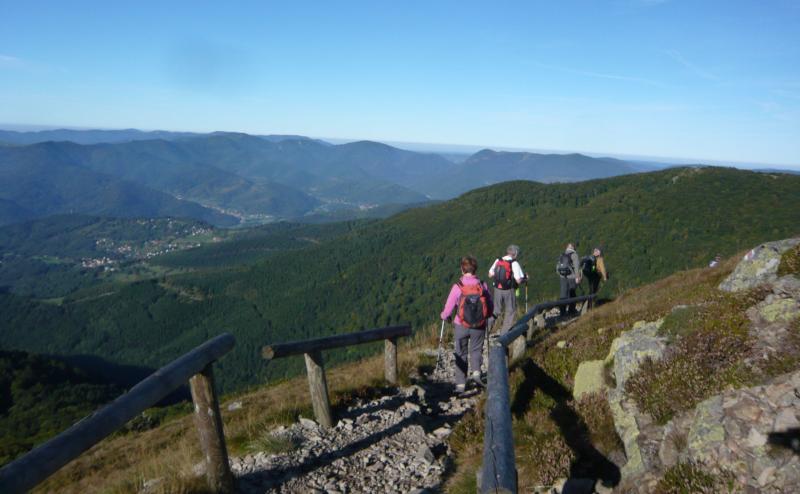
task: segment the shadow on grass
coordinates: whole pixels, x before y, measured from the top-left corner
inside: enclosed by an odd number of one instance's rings
[[[557,403],[550,411],[550,416],[557,425],[566,443],[574,453],[576,457],[571,466],[570,478],[585,478],[600,479],[605,486],[617,486],[621,477],[619,468],[592,445],[588,428],[583,420],[570,404],[572,397],[571,391],[550,376],[532,360],[528,359],[517,367],[524,373],[524,380],[518,387],[511,405],[511,412],[518,419],[522,418],[530,407],[530,403],[536,392],[544,393]]]

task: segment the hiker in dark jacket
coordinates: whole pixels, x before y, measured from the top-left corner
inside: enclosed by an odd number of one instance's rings
[[[487,285],[476,276],[477,268],[477,260],[471,256],[465,256],[460,261],[462,275],[459,281],[452,287],[441,315],[441,320],[449,320],[456,308],[454,323],[455,373],[456,392],[461,392],[465,389],[468,366],[467,357],[469,356],[470,379],[481,385],[481,368],[487,319],[493,312],[492,298]]]
[[[590,256],[584,257],[581,261],[581,269],[583,276],[587,279],[589,287],[589,294],[595,295],[598,292],[601,281],[605,282],[608,278],[607,272],[605,266],[603,254],[600,248],[596,246]],[[594,299],[589,302],[591,308],[594,304]]]
[[[579,257],[572,243],[567,244],[564,252],[558,259],[556,270],[560,278],[560,299],[575,298],[577,286],[582,282],[582,275],[579,264]],[[577,314],[575,303],[571,303],[566,308],[566,314]]]
[[[517,308],[516,289],[521,284],[527,282],[527,277],[517,259],[521,249],[516,245],[512,244],[507,247],[506,255],[495,260],[488,273],[489,277],[493,277],[495,312],[489,322],[489,329],[493,326],[495,320],[503,316],[503,321],[498,334],[504,334],[512,327],[516,319]]]

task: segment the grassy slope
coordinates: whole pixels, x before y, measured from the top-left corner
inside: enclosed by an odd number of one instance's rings
[[[511,241],[523,246],[522,262],[532,277],[530,296],[533,301],[551,298],[556,292],[555,260],[565,240],[577,240],[581,252],[598,243],[606,247],[608,265],[613,275],[605,294],[615,294],[685,268],[703,265],[716,253],[728,255],[766,239],[789,237],[796,232],[800,199],[800,177],[776,176],[716,168],[712,169],[681,169],[572,184],[545,185],[527,182],[512,182],[473,191],[458,199],[430,207],[407,211],[384,221],[355,225],[341,236],[322,240],[300,251],[278,252],[264,259],[223,269],[214,267],[182,275],[112,287],[104,297],[73,296],[57,309],[10,296],[0,296],[0,323],[9,328],[2,335],[7,345],[40,352],[96,354],[118,362],[157,366],[222,330],[236,334],[238,346],[219,374],[224,390],[297,374],[302,368],[299,361],[265,368],[257,353],[261,346],[270,342],[298,339],[396,323],[410,323],[418,328],[435,319],[445,288],[455,277],[459,255],[470,252],[478,256],[482,269]],[[357,348],[332,355],[332,362],[365,356],[368,349]],[[199,249],[185,256],[203,255],[206,251]],[[231,243],[229,254],[236,255],[237,245]],[[217,254],[224,255],[226,247],[221,245]]]

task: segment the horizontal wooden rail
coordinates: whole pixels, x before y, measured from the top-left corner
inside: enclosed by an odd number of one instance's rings
[[[411,326],[393,326],[383,328],[360,331],[313,339],[269,345],[262,348],[262,358],[269,360],[295,355],[311,353],[317,351],[349,346],[405,336],[409,336],[411,332]]]
[[[411,335],[411,326],[394,326],[337,335],[328,337],[270,345],[262,348],[262,355],[264,359],[269,360],[300,354],[304,354],[312,404],[317,422],[324,427],[332,427],[333,419],[328,392],[325,372],[321,351],[331,349],[383,340],[385,340],[385,361],[384,365],[385,379],[392,384],[396,384],[398,379],[397,364],[397,341],[399,337]]]
[[[518,338],[527,334],[528,324],[539,312],[552,308],[593,299],[596,295],[586,295],[582,296],[541,303],[536,305],[516,322],[508,332],[489,339],[489,355],[487,393],[485,405],[485,419],[483,461],[479,488],[481,493],[506,494],[517,493],[517,474],[516,470],[510,406],[510,394],[508,378],[507,348]]]
[[[131,419],[158,402],[191,379],[193,397],[195,401],[195,418],[201,437],[201,445],[209,462],[206,470],[210,486],[214,491],[233,492],[233,477],[229,470],[217,400],[214,390],[211,364],[231,350],[235,344],[234,336],[225,333],[208,341],[161,368],[109,404],[78,422],[65,431],[0,469],[0,492],[7,494],[23,493],[28,491],[97,443],[120,428]]]

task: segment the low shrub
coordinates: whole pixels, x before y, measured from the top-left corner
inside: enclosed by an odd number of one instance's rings
[[[687,462],[678,464],[667,470],[655,489],[655,494],[712,494],[730,492],[734,492],[733,485],[734,481],[732,476],[728,474],[714,474],[706,471],[699,465]]]
[[[781,276],[792,274],[796,275],[800,274],[800,244],[799,244],[783,253],[778,270],[778,275]]]
[[[670,347],[664,358],[658,361],[648,359],[643,362],[639,369],[626,383],[626,392],[631,395],[642,410],[651,414],[658,423],[664,424],[677,413],[692,408],[698,403],[729,386],[738,387],[748,382],[750,370],[744,367],[743,360],[750,348],[749,321],[745,314],[746,309],[764,298],[764,293],[758,289],[741,295],[717,294],[708,303],[697,309],[697,314],[691,317],[677,316],[681,321],[681,331],[674,333],[683,335]]]

